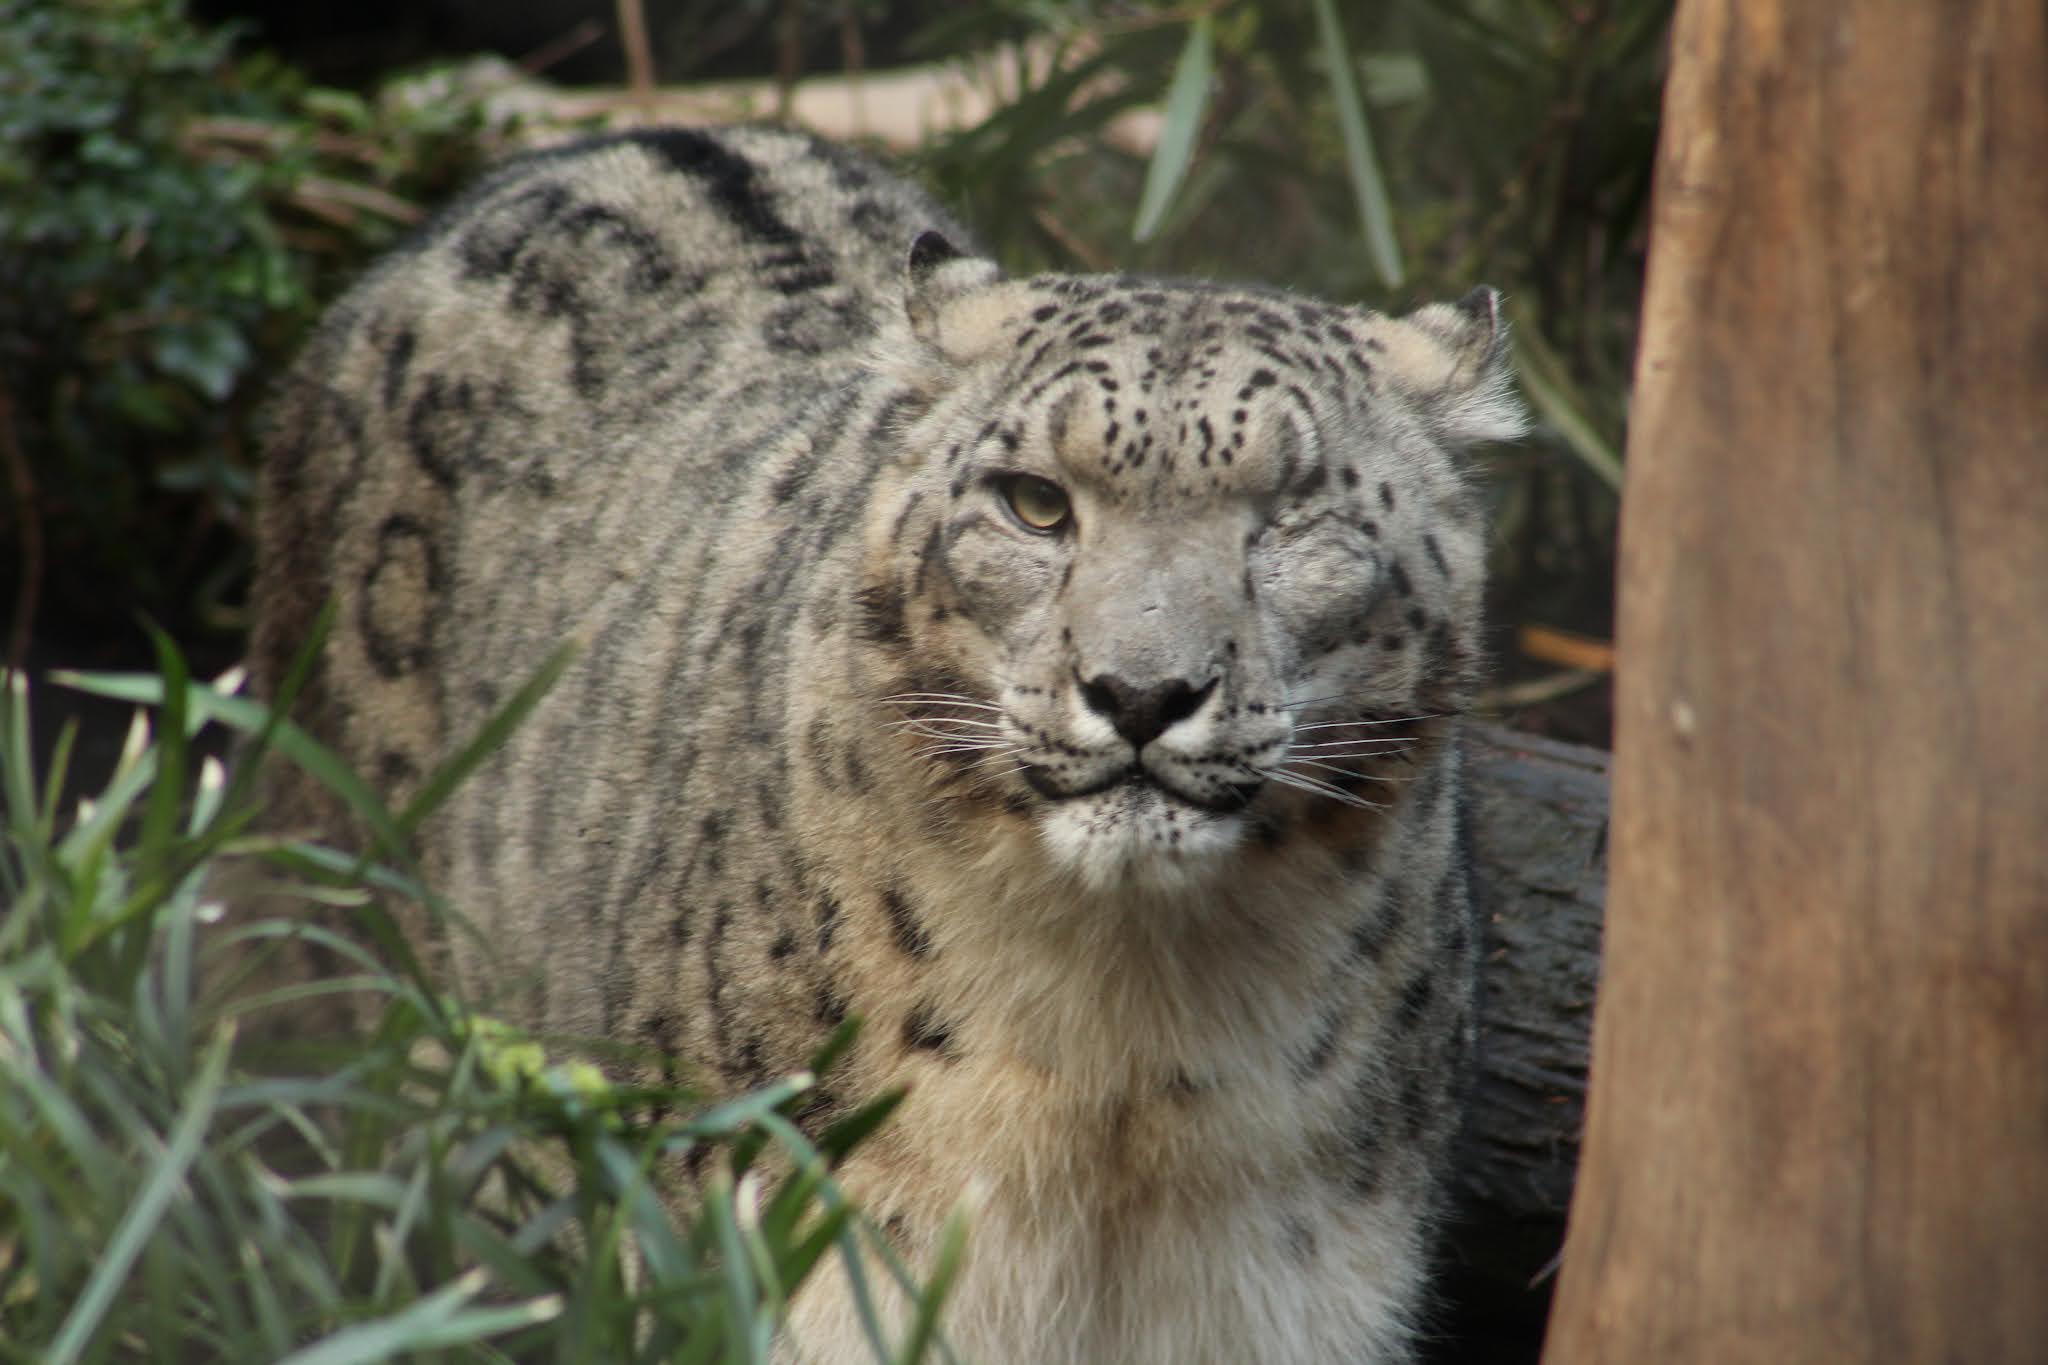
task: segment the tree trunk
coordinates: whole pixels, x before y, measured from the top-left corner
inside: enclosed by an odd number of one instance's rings
[[[2048,500],[2048,8],[2037,0],[1680,0],[1665,115],[1624,514],[1612,884],[1585,1153],[1546,1359],[1564,1365],[2039,1361],[2048,1345]]]

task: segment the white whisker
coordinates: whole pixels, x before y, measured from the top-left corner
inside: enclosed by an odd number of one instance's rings
[[[920,727],[968,727],[993,730],[1000,730],[1004,728],[1000,723],[966,718],[946,717],[917,717],[889,723],[892,729],[916,730]]]
[[[1325,760],[1360,759],[1374,759],[1378,760],[1399,759],[1405,756],[1409,750],[1404,748],[1390,749],[1369,749],[1361,748],[1339,749],[1305,749],[1296,747],[1288,750],[1288,755]]]
[[[1301,758],[1293,758],[1284,761],[1280,766],[1289,770],[1300,768],[1311,768],[1341,774],[1347,777],[1362,777],[1363,775],[1352,769],[1336,764]]]
[[[1281,760],[1276,766],[1285,766],[1296,763],[1324,766],[1334,766],[1337,770],[1350,772],[1361,777],[1376,776],[1365,770],[1364,765],[1388,756],[1380,755],[1319,754],[1308,757],[1290,757]]]
[[[1319,750],[1366,745],[1375,747],[1358,750],[1362,752],[1386,752],[1410,745],[1412,740],[1400,737],[1388,738],[1355,737],[1347,739],[1289,745],[1294,750]]]
[[[927,746],[919,751],[920,756],[929,757],[947,754],[993,752],[1016,752],[1016,746],[1008,746],[991,742],[977,742],[973,743],[949,743]]]
[[[882,698],[881,703],[903,707],[935,705],[1002,713],[1002,707],[953,694],[931,693],[905,693]]]
[[[1372,802],[1320,780],[1303,774],[1267,768],[1262,774],[1281,785],[1289,786],[1311,794],[1323,796],[1357,808],[1381,810],[1386,808],[1381,804]]]
[[[1341,701],[1348,698],[1365,695],[1364,691],[1351,691],[1310,698],[1299,701],[1279,704],[1275,709],[1292,710]]]
[[[1420,715],[1388,718],[1317,722],[1293,727],[1299,731],[1345,727],[1377,727],[1448,718],[1451,713],[1430,713]]]
[[[1405,783],[1416,780],[1411,777],[1395,777],[1362,772],[1333,764],[1303,759],[1291,759],[1284,762],[1281,766],[1288,769],[1305,766],[1342,774],[1355,780],[1392,784]]]

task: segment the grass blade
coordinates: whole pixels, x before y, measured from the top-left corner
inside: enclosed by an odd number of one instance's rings
[[[162,1153],[71,1310],[47,1357],[48,1365],[71,1365],[85,1349],[112,1301],[173,1198],[183,1187],[185,1174],[200,1149],[216,1109],[232,1044],[233,1032],[225,1027],[208,1047],[191,1092]]]
[[[1350,53],[1333,0],[1314,0],[1317,22],[1349,171],[1372,264],[1383,286],[1398,288],[1406,277],[1394,228],[1390,200],[1373,148]]]
[[[1211,16],[1205,12],[1195,19],[1172,76],[1164,109],[1164,120],[1147,173],[1132,237],[1138,243],[1149,241],[1156,232],[1188,170],[1207,107],[1213,69],[1213,28]]]
[[[939,1315],[944,1301],[963,1264],[969,1227],[981,1197],[980,1191],[971,1186],[948,1215],[941,1232],[939,1247],[922,1295],[918,1297],[916,1312],[897,1360],[897,1365],[917,1365],[934,1343]]]
[[[0,734],[0,755],[5,761],[0,764],[0,795],[19,836],[26,837],[31,831],[38,804],[35,791],[29,694],[26,675],[16,670],[5,673],[6,690],[4,734]]]
[[[445,800],[451,792],[498,749],[558,680],[578,652],[574,641],[558,646],[530,679],[509,700],[492,715],[463,749],[433,772],[396,820],[397,828],[409,836]]]
[[[142,867],[148,872],[159,872],[170,864],[170,845],[184,797],[188,747],[187,698],[189,676],[183,657],[167,635],[152,627],[150,633],[162,682],[162,709],[157,728],[157,774],[145,804],[138,847]]]
[[[258,702],[218,692],[204,684],[189,684],[185,702],[198,720],[220,722],[247,736],[271,732],[278,750],[342,799],[369,826],[383,852],[399,861],[404,870],[411,873],[405,840],[376,794],[337,754],[288,721],[274,720],[269,708]],[[151,676],[58,670],[51,673],[51,680],[81,692],[142,705],[162,705],[166,696],[162,679]]]
[[[463,1311],[486,1286],[487,1278],[481,1271],[471,1271],[398,1313],[374,1321],[353,1325],[284,1358],[278,1365],[377,1365],[405,1353],[464,1344],[552,1319],[562,1311],[562,1299],[552,1295],[511,1306]]]
[[[1533,324],[1517,318],[1512,335],[1517,373],[1533,407],[1579,460],[1617,494],[1622,490],[1624,479],[1622,459],[1602,437],[1573,394],[1563,365]]]

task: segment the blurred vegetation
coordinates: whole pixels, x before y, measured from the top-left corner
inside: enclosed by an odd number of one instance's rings
[[[562,1060],[431,978],[401,940],[388,908],[420,900],[460,931],[404,853],[411,832],[542,694],[562,655],[401,811],[389,811],[325,748],[236,693],[236,677],[200,683],[162,636],[158,675],[68,676],[65,683],[144,705],[108,783],[72,815],[59,809],[73,734],[39,780],[31,751],[29,694],[21,675],[0,673],[0,1362],[206,1361],[341,1365],[391,1360],[691,1362],[765,1365],[790,1295],[813,1273],[852,1276],[875,1361],[903,1365],[928,1357],[942,1293],[961,1262],[966,1213],[950,1220],[924,1286],[907,1277],[884,1235],[841,1193],[832,1172],[901,1099],[884,1095],[808,1137],[795,1120],[858,1026],[849,1020],[806,1071],[715,1106],[678,1084],[616,1085],[586,1060]],[[249,831],[258,795],[250,780],[266,751],[323,781],[378,838],[369,856]],[[274,1027],[347,993],[374,1006],[367,1030],[293,1039]],[[294,939],[325,946],[337,971],[313,982],[261,971],[265,957]],[[226,868],[260,880],[275,917],[225,916],[215,897]],[[194,752],[194,737],[207,725],[228,726],[251,745],[234,778]],[[657,1195],[679,1161],[703,1172],[703,1201],[681,1216]],[[871,1308],[895,1281],[914,1310],[900,1334],[885,1331]],[[349,915],[347,938],[321,927],[334,911]]]
[[[1004,0],[972,7],[870,0],[676,1],[647,7],[650,46],[659,78],[748,71],[785,80],[908,62],[963,62],[1001,95],[990,117],[930,141],[912,164],[1013,269],[1121,269],[1253,279],[1396,310],[1489,281],[1507,291],[1525,389],[1543,424],[1533,441],[1497,454],[1497,578],[1504,614],[1604,635],[1608,627],[1614,516],[1670,0],[1179,0]],[[69,622],[112,600],[185,624],[233,623],[257,401],[310,320],[353,270],[499,145],[453,79],[438,100],[324,90],[224,30],[195,27],[175,0],[0,0],[0,457],[12,458],[5,573],[40,561],[47,617]],[[611,5],[564,2],[521,13],[516,41],[532,40],[542,11],[562,29],[536,61],[618,49]],[[459,45],[462,23],[510,25],[506,12],[447,0],[425,7],[435,31]],[[1156,138],[1130,134],[1139,111],[1158,111]]]
[[[236,27],[199,28],[161,0],[0,0],[0,459],[5,461],[8,605],[18,624],[33,600],[51,626],[139,609],[188,627],[220,619],[219,605],[237,590],[259,401],[315,316],[363,260],[423,216],[417,201],[446,194],[473,165],[477,151],[467,110],[430,108],[388,113],[350,93],[317,89],[273,57],[240,53]]]

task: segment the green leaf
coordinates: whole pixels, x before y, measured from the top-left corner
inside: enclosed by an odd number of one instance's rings
[[[399,862],[404,871],[412,872],[406,840],[373,790],[335,753],[289,722],[276,720],[265,705],[244,698],[223,694],[204,684],[189,684],[185,699],[196,721],[216,720],[246,735],[272,734],[276,748],[337,795],[369,826],[385,854]],[[163,705],[163,680],[147,675],[87,673],[55,670],[50,680],[82,692],[145,705]]]
[[[732,1137],[791,1099],[814,1088],[817,1080],[809,1072],[798,1072],[778,1080],[764,1087],[719,1104],[693,1117],[682,1126],[682,1132],[692,1137],[709,1138]]]
[[[601,1166],[614,1183],[614,1194],[637,1244],[644,1268],[656,1285],[672,1283],[682,1278],[688,1269],[686,1257],[640,1159],[612,1137],[599,1136],[595,1150]]]
[[[725,1296],[723,1319],[730,1335],[740,1333],[759,1294],[752,1261],[745,1254],[738,1225],[734,1182],[727,1173],[718,1170],[706,1183],[701,1218],[708,1224],[720,1253],[719,1259]]]
[[[208,1047],[193,1086],[166,1145],[73,1306],[46,1359],[49,1365],[70,1365],[89,1344],[102,1319],[173,1198],[185,1188],[185,1173],[199,1152],[216,1109],[232,1044],[233,1030],[224,1028]]]
[[[971,1186],[969,1191],[948,1215],[941,1232],[940,1244],[922,1295],[917,1298],[916,1313],[896,1365],[918,1365],[934,1342],[940,1310],[964,1262],[969,1227],[978,1196]]]
[[[842,1019],[833,1032],[817,1049],[807,1063],[807,1070],[814,1076],[826,1076],[850,1050],[865,1022],[861,1016],[851,1015]]]
[[[475,736],[459,753],[436,768],[396,820],[396,827],[409,837],[452,791],[505,742],[507,738],[555,684],[578,652],[574,641],[559,645],[530,679],[488,719]]]
[[[1188,170],[1207,107],[1213,69],[1213,23],[1207,12],[1195,19],[1175,67],[1165,104],[1163,125],[1148,170],[1133,231],[1133,240],[1142,243],[1153,238]]]
[[[471,1271],[402,1311],[382,1319],[345,1328],[322,1341],[285,1357],[278,1365],[377,1365],[406,1353],[466,1344],[552,1319],[562,1313],[562,1298],[551,1294],[509,1307],[463,1310],[486,1287],[486,1276],[480,1271]]]
[[[252,358],[250,348],[238,329],[227,320],[216,317],[164,328],[155,338],[151,356],[159,370],[189,383],[210,400],[219,402],[225,399]]]
[[[1323,53],[1338,117],[1349,175],[1353,186],[1372,264],[1383,286],[1398,288],[1406,277],[1394,228],[1390,200],[1373,148],[1349,50],[1333,0],[1314,0]]]
[[[184,791],[187,754],[187,685],[190,679],[183,659],[170,637],[152,626],[149,630],[163,684],[163,706],[157,730],[157,773],[146,803],[137,849],[142,867],[149,873],[162,870],[172,859],[171,840]]]
[[[852,1113],[835,1121],[819,1136],[816,1146],[829,1161],[836,1162],[881,1126],[901,1103],[907,1094],[902,1088],[884,1093]]]

